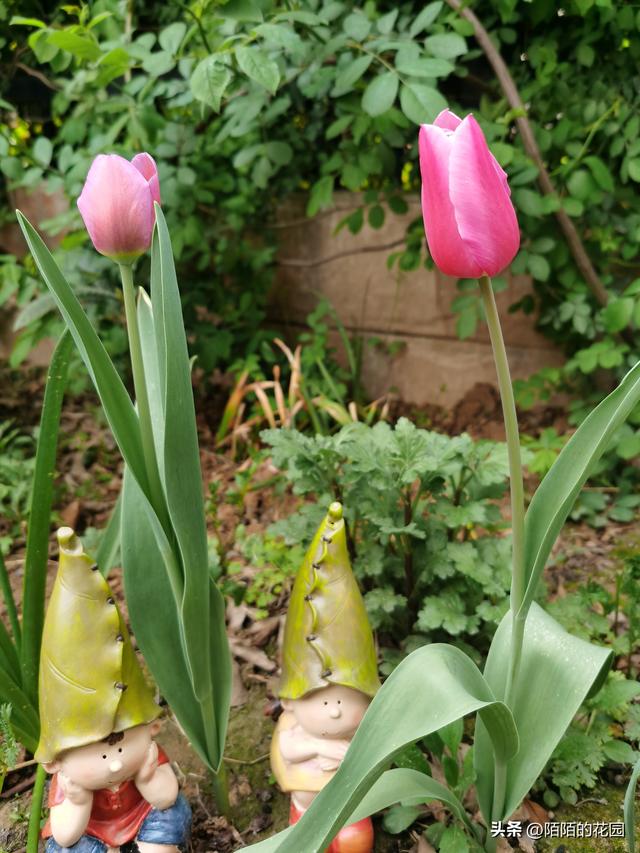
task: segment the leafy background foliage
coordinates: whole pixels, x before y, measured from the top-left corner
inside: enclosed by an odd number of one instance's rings
[[[426,5],[365,2],[361,7],[335,0],[310,0],[292,7],[254,0],[150,6],[132,19],[112,0],[100,0],[90,6],[60,6],[45,18],[2,4],[3,61],[9,69],[2,92],[5,121],[0,134],[0,167],[8,187],[35,187],[45,178],[75,199],[92,156],[103,150],[151,150],[159,160],[163,195],[180,267],[191,284],[186,296],[188,322],[205,370],[260,350],[266,291],[272,275],[277,229],[273,229],[278,201],[292,192],[306,193],[309,216],[330,205],[335,189],[362,191],[362,206],[343,223],[355,233],[365,221],[379,229],[389,214],[406,212],[404,193],[418,191],[416,124],[431,120],[446,105],[477,112],[499,162],[507,169],[525,240],[513,268],[533,275],[537,291],[516,308],[527,311],[539,308],[542,330],[577,355],[550,383],[585,391],[595,370],[621,372],[632,359],[631,341],[640,322],[636,257],[640,215],[635,187],[640,178],[640,151],[637,84],[638,43],[631,37],[639,16],[633,5],[573,0],[560,9],[555,3],[477,2],[472,6],[503,54],[521,92],[538,143],[558,193],[543,197],[536,186],[537,171],[523,151],[510,111],[467,22],[441,0]],[[575,265],[552,213],[561,205],[574,220],[612,300],[604,309],[596,302]],[[74,207],[52,226],[71,229],[64,240],[75,284],[108,279],[106,267],[83,252],[86,241]],[[456,307],[462,337],[474,331],[480,312],[476,296],[463,281]],[[425,260],[420,225],[408,233],[406,247],[389,261],[412,270]],[[31,322],[19,353],[24,355],[35,335]],[[31,280],[2,288],[25,291]],[[41,325],[47,315],[30,319]]]

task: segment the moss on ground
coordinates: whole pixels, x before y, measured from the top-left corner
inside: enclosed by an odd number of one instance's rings
[[[623,822],[623,803],[625,790],[616,786],[603,784],[594,790],[588,798],[575,805],[561,805],[554,811],[554,822],[563,822],[589,824],[616,823]],[[624,838],[570,838],[565,834],[559,838],[540,840],[536,845],[536,853],[626,853],[627,848]],[[636,841],[640,842],[640,835],[636,832]]]

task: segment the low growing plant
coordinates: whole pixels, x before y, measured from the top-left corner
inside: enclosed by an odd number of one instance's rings
[[[409,649],[425,642],[453,638],[486,652],[491,635],[508,607],[510,544],[508,535],[496,535],[505,529],[498,501],[506,494],[508,469],[506,445],[488,441],[475,442],[466,434],[454,438],[417,428],[404,417],[393,427],[382,421],[373,427],[350,423],[333,436],[311,436],[289,429],[263,431],[262,438],[272,449],[274,465],[282,469],[297,495],[316,498],[317,504],[303,506],[298,513],[271,526],[271,533],[281,534],[289,545],[306,540],[319,521],[322,507],[332,500],[340,500],[345,506],[353,568],[361,583],[372,626],[394,642]]]

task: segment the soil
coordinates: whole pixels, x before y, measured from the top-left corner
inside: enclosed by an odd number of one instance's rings
[[[169,715],[159,739],[169,754],[193,810],[194,820],[190,853],[229,853],[277,832],[287,825],[288,798],[278,790],[270,770],[268,756],[273,728],[270,684],[276,670],[277,640],[287,600],[283,597],[267,619],[259,619],[249,606],[228,604],[228,628],[234,659],[234,699],[225,754],[231,805],[230,819],[218,815],[210,777]],[[87,393],[64,401],[53,529],[62,523],[75,527],[89,547],[94,530],[105,526],[119,490],[122,468],[119,456],[94,395]],[[550,595],[561,595],[592,575],[597,564],[598,579],[614,581],[621,541],[636,549],[640,540],[640,528],[613,524],[597,532],[585,526],[571,527],[553,552],[558,556],[546,575]],[[292,512],[298,500],[287,491],[275,493],[271,484],[276,470],[265,460],[252,473],[252,489],[231,500],[212,500],[209,523],[225,549],[233,545],[237,525],[244,524],[248,533],[259,532],[274,521]],[[456,434],[466,430],[476,438],[504,439],[499,397],[491,385],[477,385],[450,413],[432,406],[419,410],[395,403],[391,419],[407,414],[420,426]],[[214,432],[226,397],[219,392],[198,403],[198,423],[205,494],[230,496],[240,476],[250,468],[251,460],[239,462],[215,450]],[[29,766],[8,775],[0,799],[0,853],[24,853],[34,767]],[[0,367],[0,422],[11,420],[29,432],[38,422],[43,386],[43,371],[12,372]],[[376,817],[376,853],[395,853],[427,850],[417,833],[388,836]],[[0,518],[0,538],[10,532],[16,541],[6,561],[14,591],[19,600],[24,556],[24,537]],[[549,406],[522,414],[521,427],[532,434],[547,426],[567,428],[563,410]],[[597,809],[584,818],[575,806],[557,812],[556,820],[619,820],[620,788],[609,786],[595,792],[595,799],[606,799],[616,817],[599,818]],[[592,850],[618,852],[620,846],[575,846],[575,840],[568,839],[561,844],[539,845],[535,849],[560,853],[587,853]],[[121,572],[115,569],[108,579],[125,616]],[[56,563],[50,561],[49,588],[54,580]]]

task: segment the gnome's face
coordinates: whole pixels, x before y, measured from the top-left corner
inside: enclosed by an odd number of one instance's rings
[[[312,692],[299,699],[293,700],[285,700],[283,704],[285,708],[292,711],[298,724],[310,734],[316,737],[331,739],[351,739],[361,721],[370,702],[370,698],[360,691],[340,685],[332,685]]]
[[[68,750],[60,755],[56,761],[44,766],[50,772],[61,772],[71,781],[88,790],[97,790],[107,788],[113,788],[134,777],[145,761],[149,752],[153,736],[157,734],[160,726],[159,721],[134,727],[125,731],[122,738],[116,742],[101,741]]]

